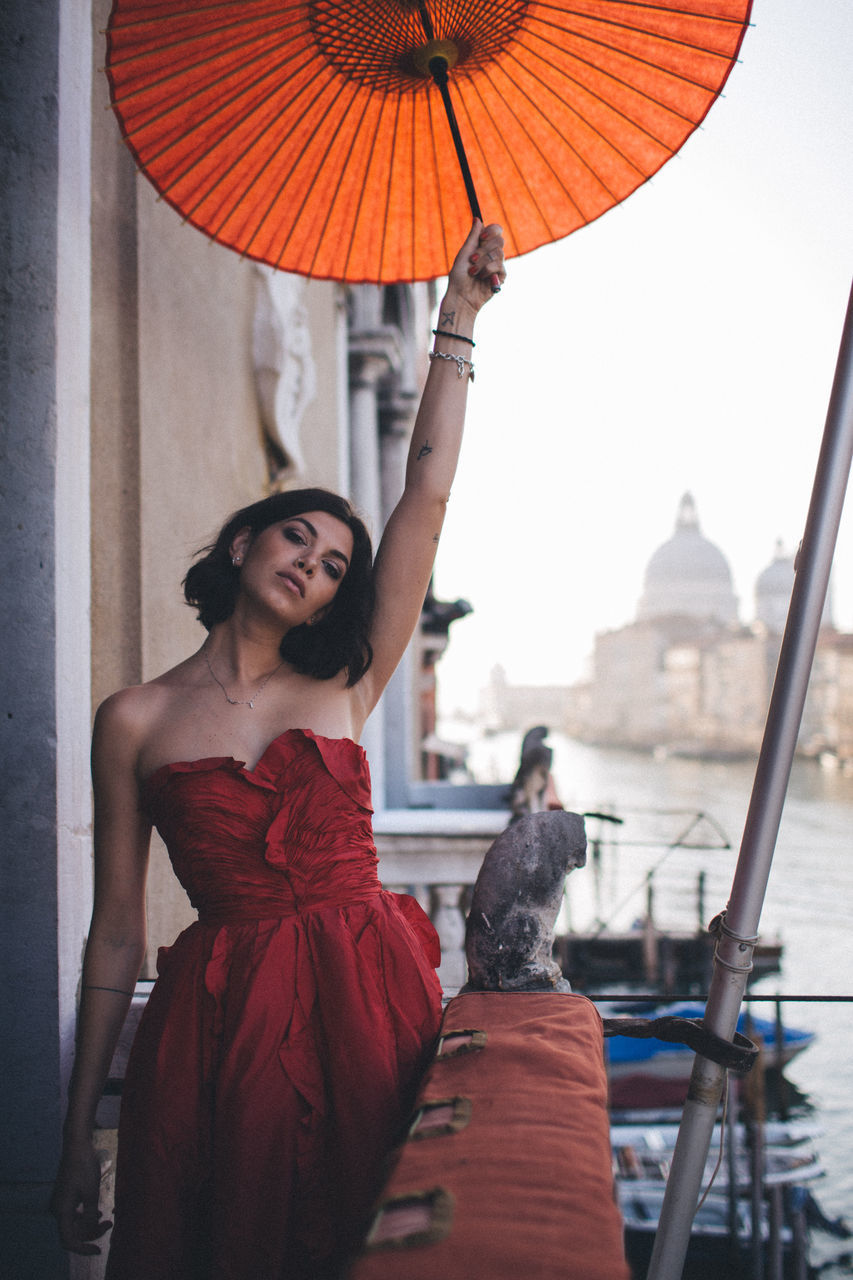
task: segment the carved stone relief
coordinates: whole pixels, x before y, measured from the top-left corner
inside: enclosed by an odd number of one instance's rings
[[[258,265],[256,269],[256,292],[253,322],[253,364],[260,415],[267,445],[271,481],[280,480],[285,472],[304,473],[305,464],[301,433],[304,416],[317,393],[317,376],[307,312],[304,300],[305,279]]]

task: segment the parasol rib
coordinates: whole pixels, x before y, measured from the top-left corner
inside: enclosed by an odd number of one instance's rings
[[[257,114],[261,107],[273,99],[276,92],[275,87],[248,111],[214,139],[206,149],[194,157],[190,163],[167,183],[163,183],[163,192],[167,193],[179,183],[183,181],[230,136],[235,134]],[[231,163],[221,171],[215,180],[203,187],[201,198],[189,206],[190,212],[194,214],[205,199],[210,197],[240,166],[249,155],[259,139],[266,131],[266,121],[258,120],[255,133],[249,135],[241,151],[236,152]],[[323,84],[310,85],[316,90],[314,97],[305,104],[296,122],[303,121],[332,83],[328,80]],[[280,143],[258,170],[245,194],[254,186],[266,167],[281,148]],[[307,83],[292,101],[296,101],[310,87]],[[212,233],[216,236],[223,224],[219,224]]]
[[[664,77],[684,85],[688,85],[705,93],[713,92],[713,88],[705,83],[683,74],[672,68],[664,68],[645,58],[577,31],[572,31],[543,19],[540,25],[563,35],[571,35],[576,40],[614,54],[627,63],[654,71],[656,77]],[[629,80],[624,80],[598,63],[582,57],[573,51],[569,52],[562,43],[531,28],[526,34],[541,41],[554,51],[588,66],[598,74],[630,88],[660,106],[670,109],[666,103],[646,93]],[[695,48],[695,52],[707,53],[704,49]],[[724,60],[723,55],[711,54]],[[685,119],[693,120],[687,116],[681,117]]]
[[[324,153],[320,161],[314,168],[314,173],[311,181],[307,186],[296,216],[293,220],[290,230],[284,240],[279,257],[286,251],[289,240],[294,234],[314,189],[321,185],[320,180],[325,174],[326,165],[336,140],[334,131],[330,136]],[[311,139],[307,137],[304,146],[282,179],[279,189],[269,203],[264,220],[273,213],[278,197],[300,162],[307,157]],[[318,237],[311,266],[315,264],[327,229],[332,219],[336,202],[340,197],[340,189],[324,207],[326,211],[321,233]],[[361,114],[354,130],[349,150],[350,155],[354,149],[370,104],[367,100],[362,105]],[[344,84],[340,86],[332,100],[337,103],[341,99],[345,88],[350,89],[352,103],[356,100],[355,88]]]
[[[242,114],[235,117],[187,167],[176,174],[162,188],[163,194],[180,181],[228,137],[233,135],[280,92],[279,74],[290,63],[291,69],[302,70],[298,59],[302,59],[302,65],[307,66],[305,50],[286,56],[280,63],[266,69],[257,79],[237,88],[231,96],[218,99],[216,106],[205,115],[195,117],[192,128],[182,135],[178,134],[150,156],[149,164],[159,160],[194,134],[201,134],[205,126],[224,114],[248,92],[273,77],[272,87],[258,99],[250,102]],[[189,104],[201,96],[209,96],[209,89],[205,87],[187,95],[139,125],[135,130],[126,134],[129,140],[145,132],[154,124],[163,122],[169,115],[186,109]]]
[[[471,107],[479,103],[483,110],[483,119],[488,120],[493,134],[489,140],[490,156],[489,173],[498,168],[502,175],[501,182],[494,185],[494,195],[499,207],[498,217],[511,243],[516,239],[517,233],[512,212],[503,200],[503,187],[524,191],[531,205],[537,212],[542,222],[544,233],[548,238],[553,237],[553,229],[542,209],[535,189],[519,165],[507,135],[509,131],[502,120],[495,119],[478,86],[470,83],[463,104],[469,126],[473,127],[471,117]],[[482,129],[474,132],[483,165],[487,165],[484,147],[487,140]],[[527,136],[522,123],[512,110],[508,108],[516,127]],[[531,150],[541,158],[541,154],[534,139],[529,138]],[[512,174],[515,185],[511,187],[507,179],[507,168]],[[506,164],[500,165],[501,155],[505,158]],[[490,87],[494,87],[492,81],[487,77]],[[468,97],[475,100],[470,106]]]
[[[316,167],[314,181],[307,186],[292,222],[292,229],[282,243],[278,261],[274,265],[278,266],[282,256],[286,250],[294,231],[303,215],[318,179],[323,174],[337,138],[337,131],[330,134],[325,150]],[[352,154],[368,106],[365,102],[346,155],[347,162]],[[306,157],[310,143],[310,138],[306,138],[306,142],[291,168],[291,172],[297,167],[298,163]],[[323,227],[323,236],[332,217],[336,196],[327,206],[327,212]],[[333,100],[337,103],[342,98],[344,87],[352,88],[351,86],[342,86]],[[319,238],[312,263],[316,261],[322,241],[322,234]],[[353,88],[351,100],[355,101],[355,92]]]
[[[564,109],[568,110],[616,154],[644,180],[651,175],[639,165],[606,133],[575,105],[570,107],[556,92],[548,82],[524,64],[519,63],[550,97],[554,98]],[[600,103],[610,114],[618,117],[636,133],[643,136],[665,153],[661,163],[670,157],[671,149],[665,139],[654,133],[637,120],[631,118],[592,90],[566,73],[566,78],[590,97]],[[518,90],[524,93],[530,107],[550,123],[552,123],[539,103],[517,85]],[[536,57],[535,50],[525,50]]]
[[[436,176],[440,173],[441,169],[437,148],[437,129],[432,127],[433,107],[432,102],[428,94],[427,99],[427,110],[431,123],[430,134],[432,146],[432,153],[434,169]],[[449,248],[444,219],[440,221],[444,254],[449,260]]]
[[[513,115],[519,128],[528,140],[530,144],[563,192],[567,200],[576,213],[579,219],[583,219],[584,215],[576,203],[560,172],[556,169],[534,138],[524,121],[514,110]],[[545,124],[551,127],[551,120],[525,92],[525,100],[542,118]],[[540,214],[545,225],[548,226],[547,216],[540,209]],[[512,160],[515,168],[519,169],[514,154]],[[525,185],[530,191],[530,187],[525,178]],[[501,72],[505,77],[507,72],[501,68]],[[554,233],[549,227],[549,235]],[[490,83],[495,83],[490,77]],[[539,205],[537,200],[537,209]]]
[[[496,135],[499,143],[503,148],[518,181],[526,192],[532,205],[536,208],[549,238],[553,238],[555,231],[539,201],[534,186],[529,182],[514,153],[501,132],[496,129]],[[516,125],[525,135],[544,165],[548,167],[556,181],[560,181],[559,176],[541,151],[518,115],[513,112]],[[484,116],[488,118],[485,101],[478,85],[472,84],[471,91],[477,98],[484,110]],[[496,86],[487,70],[485,77],[491,87],[496,90]],[[566,191],[567,198],[571,199],[570,194]]]
[[[609,188],[606,183],[574,145],[563,139],[567,150],[571,152],[578,162],[614,202],[618,199],[617,194]],[[568,108],[576,118],[580,120],[610,146],[613,151],[621,156],[631,168],[642,177],[646,175],[636,165],[586,120],[586,118],[574,107]],[[539,103],[515,82],[516,89],[522,93],[530,107],[557,136],[561,137],[552,120]],[[525,68],[534,80],[551,95],[557,97],[553,89],[543,80]],[[580,216],[587,222],[587,215],[575,204]]]
[[[385,196],[384,215],[381,220],[382,232],[380,243],[379,259],[381,264],[385,261],[386,240],[389,230],[389,210],[392,186],[390,182],[386,185]],[[402,102],[402,97],[397,97],[395,107],[395,126],[392,132],[391,145],[391,155],[389,167],[390,172],[393,176],[395,170],[394,160],[399,132],[398,128]]]
[[[172,23],[177,18],[185,18],[194,19],[204,14],[222,11],[233,11],[233,0],[219,0],[219,2],[199,5],[191,4],[184,7],[178,5],[170,6],[164,6],[161,12],[133,18],[123,13],[119,22],[114,22],[114,25],[120,25],[121,29],[145,27],[165,23]],[[267,7],[280,9],[280,5],[270,3]]]
[[[504,203],[503,194],[498,185],[492,183],[492,197],[496,207],[490,211],[505,230],[509,230],[510,235],[514,235],[513,220]],[[460,99],[462,109],[465,113],[468,126],[471,131],[474,146],[479,157],[484,172],[489,172],[489,164],[485,156],[482,140],[478,131],[473,129],[466,99],[464,97]]]
[[[665,31],[659,31],[648,26],[636,25],[599,16],[592,17],[587,13],[540,0],[537,8],[580,19],[585,19],[595,24],[596,28],[605,27],[626,31],[691,51],[706,53],[715,57],[722,57],[728,63],[728,55],[721,53],[719,49],[697,44],[693,41],[674,36]],[[668,8],[660,7],[660,11],[669,16],[676,12],[697,23],[710,23],[729,22],[734,26],[740,27],[740,21],[681,10],[677,11]],[[559,25],[543,17],[538,20],[554,25]],[[652,6],[641,6],[646,10]]]
[[[281,255],[285,252],[291,239],[295,235],[299,222],[306,210],[314,190],[320,186],[321,176],[327,182],[336,182],[338,175],[338,156],[333,154],[333,148],[337,138],[337,130],[331,134],[320,163],[316,166],[313,179],[307,186],[291,229],[282,246]],[[321,226],[320,234],[316,238],[316,244],[310,265],[314,270],[323,245],[325,236],[333,224],[335,212],[340,202],[348,198],[342,194],[341,186],[336,184],[335,193],[323,207],[326,211]],[[370,104],[366,99],[361,106],[361,111],[351,137],[348,148],[344,154],[348,163],[358,144]],[[331,177],[325,172],[330,159],[336,171]],[[309,141],[307,140],[300,159],[308,156]]]
[[[201,32],[195,31],[179,38],[165,41],[158,49],[160,59],[171,52],[195,46],[208,44],[219,36],[231,30],[240,30],[242,24],[235,22]],[[151,50],[144,49],[109,58],[111,69],[131,68],[139,64],[146,64],[151,62]],[[140,93],[148,93],[151,89],[180,75],[184,68],[183,66],[163,77],[145,81],[139,88],[129,91],[114,99],[114,104],[127,102]],[[279,14],[270,16],[271,20],[269,34],[278,36],[304,24],[304,20],[298,13],[288,19]],[[194,60],[192,66],[198,68],[222,60],[222,46],[220,43],[209,56]],[[260,33],[256,32],[248,39],[227,45],[229,52],[249,47],[257,47],[261,41]],[[120,28],[122,35],[131,24],[127,24]],[[111,33],[112,47],[117,43]]]
[[[347,271],[353,250],[357,224],[363,205],[368,182],[364,181],[360,186],[358,200],[356,208],[344,261],[344,271]],[[374,128],[371,132],[367,163],[365,167],[365,176],[369,176],[372,160],[375,153],[378,136],[378,130]],[[362,124],[364,119],[364,115],[362,115]]]
[[[229,218],[235,213],[251,194],[253,189],[281,154],[287,142],[282,139],[276,147],[269,152],[257,168],[251,180],[227,209],[221,221],[214,225],[213,234],[218,235]],[[201,197],[192,208],[195,213],[203,201],[224,184],[226,179],[234,173],[251,152],[254,140],[251,136],[230,165],[222,171],[214,182],[203,188]],[[304,105],[299,119],[304,120],[334,83],[330,78],[323,84],[311,84],[317,92]],[[269,202],[267,211],[260,215],[258,226],[243,251],[247,253],[269,211]],[[288,175],[294,171],[303,153],[299,152],[294,158],[288,171]],[[338,99],[346,86],[339,86],[331,101]],[[257,137],[264,133],[263,122],[258,121]],[[295,98],[299,97],[309,88],[307,83]],[[211,149],[215,150],[221,142],[221,137]]]
[[[417,168],[419,160],[417,148],[417,132],[413,121],[413,126],[410,132],[410,160],[409,167],[410,203],[413,210],[417,209],[416,188],[416,182]],[[410,241],[409,250],[411,259],[414,259],[417,225],[414,215],[410,220]]]

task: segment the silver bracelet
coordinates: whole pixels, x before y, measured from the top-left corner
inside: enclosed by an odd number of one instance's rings
[[[470,381],[474,382],[475,372],[473,362],[460,355],[456,355],[448,353],[435,351],[431,351],[428,353],[430,361],[437,359],[452,361],[456,363],[458,372],[458,377],[461,378],[465,376],[465,366],[467,365],[469,369],[468,377]]]

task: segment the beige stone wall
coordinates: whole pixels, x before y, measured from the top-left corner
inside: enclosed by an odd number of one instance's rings
[[[93,245],[92,566],[93,710],[112,690],[153,677],[182,660],[200,644],[204,633],[182,599],[181,582],[195,551],[210,541],[231,511],[270,493],[272,475],[257,388],[253,329],[262,275],[255,264],[211,242],[181,220],[136,171],[107,105],[107,85],[103,75],[95,84],[93,120]],[[348,480],[346,400],[346,322],[341,289],[329,283],[299,282],[297,291],[308,331],[306,360],[314,366],[313,397],[303,408],[299,431],[303,469],[276,476],[276,484],[318,483],[346,491]],[[149,879],[149,955],[144,974],[151,975],[157,947],[170,941],[194,917],[155,835]],[[94,20],[105,26],[108,4]]]
[[[254,293],[253,265],[180,223],[173,210],[154,200],[148,183],[142,178],[138,194],[140,474],[143,679],[151,678],[181,660],[204,638],[190,611],[182,604],[180,583],[194,552],[215,534],[230,511],[267,493],[267,471],[251,362],[251,330]]]
[[[258,268],[180,224],[172,211],[139,192],[139,294],[142,673],[146,679],[175,664],[196,648],[204,635],[192,612],[183,604],[180,583],[194,552],[213,538],[230,512],[269,493],[269,472],[253,368],[253,324],[258,288]],[[289,483],[321,483],[336,488],[344,478],[338,434],[339,362],[337,358],[338,302],[335,286],[306,284],[303,295],[310,331],[310,357],[318,367],[315,399],[307,406],[300,428],[305,473],[286,476]],[[194,916],[182,892],[176,887],[164,848],[155,837],[149,879],[149,955],[146,973],[151,977],[157,946],[169,943]]]

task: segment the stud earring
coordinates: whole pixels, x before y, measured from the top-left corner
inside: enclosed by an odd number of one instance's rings
[[[241,563],[241,558],[238,554],[232,557],[232,565],[235,567],[239,567]]]

